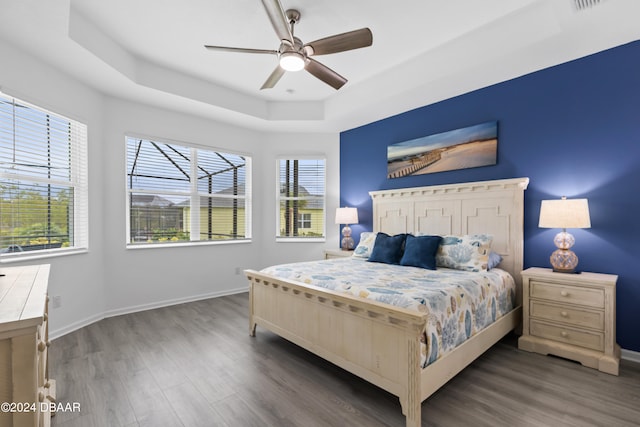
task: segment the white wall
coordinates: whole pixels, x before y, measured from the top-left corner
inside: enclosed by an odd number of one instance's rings
[[[337,249],[339,245],[339,226],[334,224],[334,213],[339,204],[339,134],[299,134],[272,134],[264,136],[263,145],[266,149],[264,154],[260,161],[263,171],[265,190],[265,196],[272,202],[275,195],[276,165],[278,156],[313,155],[325,156],[327,160],[326,165],[326,227],[327,241],[322,244],[287,242],[276,242],[274,237],[276,232],[276,214],[277,210],[275,204],[264,203],[267,209],[254,209],[254,222],[256,229],[256,236],[260,236],[260,241],[262,245],[262,253],[261,264],[252,268],[260,268],[283,262],[295,262],[322,258],[322,249],[327,248]]]
[[[246,290],[247,284],[244,275],[236,273],[246,268],[260,268],[267,264],[321,258],[323,243],[275,243],[275,222],[276,156],[282,154],[300,155],[317,154],[328,157],[332,204],[334,210],[339,189],[338,172],[339,135],[267,134],[124,101],[108,99],[105,108],[105,196],[109,201],[105,206],[105,291],[108,313],[116,313],[138,307],[160,305],[177,300],[222,295]],[[247,154],[253,158],[253,238],[251,243],[245,243],[138,249],[125,249],[125,134],[166,139]]]
[[[99,93],[79,83],[55,69],[9,45],[0,40],[0,89],[5,93],[87,124],[89,143],[89,176],[90,248],[88,253],[41,259],[34,261],[3,264],[0,268],[17,265],[40,263],[51,263],[51,270],[49,284],[49,295],[62,296],[62,307],[50,311],[50,327],[52,331],[63,331],[72,330],[85,323],[101,318],[104,310],[103,275],[103,199],[101,190],[104,173],[101,161],[103,146],[103,100]]]
[[[261,268],[269,264],[322,258],[322,248],[337,246],[339,232],[331,214],[338,205],[339,183],[339,134],[307,134],[265,133],[233,126],[186,114],[104,96],[41,62],[0,41],[0,88],[9,94],[86,123],[89,130],[89,179],[90,253],[42,259],[30,263],[51,263],[50,295],[62,296],[62,306],[50,311],[51,336],[59,336],[102,318],[108,316],[191,300],[247,290],[247,283],[242,274],[236,274],[238,268]],[[245,153],[253,157],[253,240],[247,243],[164,248],[126,249],[125,226],[126,222],[125,135],[130,134],[209,146],[217,149]],[[275,243],[275,158],[283,154],[292,156],[310,154],[326,156],[327,162],[327,243]]]

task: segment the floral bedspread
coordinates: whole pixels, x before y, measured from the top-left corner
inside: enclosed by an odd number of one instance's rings
[[[428,270],[420,268],[376,263],[354,258],[340,258],[318,261],[278,265],[266,268],[262,272],[273,276],[342,292],[429,314],[423,338],[421,366],[426,366],[444,355],[513,309],[516,288],[511,274],[496,268],[481,272],[471,272],[449,269]]]

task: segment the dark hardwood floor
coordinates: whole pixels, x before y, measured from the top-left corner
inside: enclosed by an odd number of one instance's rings
[[[259,327],[255,339],[248,336],[248,294],[239,294],[105,319],[53,341],[50,350],[50,374],[57,382],[58,402],[65,404],[80,403],[80,412],[59,412],[53,419],[54,427],[149,426],[228,426],[232,427],[263,426],[283,427],[290,426],[405,426],[400,405],[395,397]],[[423,426],[591,426],[616,427],[640,425],[640,365],[623,361],[618,378],[566,360],[518,351],[515,336],[507,336],[422,404]]]

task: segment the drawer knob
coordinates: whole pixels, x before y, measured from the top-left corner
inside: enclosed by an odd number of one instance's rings
[[[560,295],[564,297],[567,297],[568,296],[568,292],[563,290],[563,291],[560,292]]]
[[[40,341],[37,347],[40,352],[42,352],[47,348],[47,344],[43,341]]]
[[[566,331],[562,331],[561,334],[562,337],[566,338],[568,337],[568,333]]]
[[[563,311],[559,314],[561,314],[561,316],[566,318],[567,316],[568,318],[568,313],[565,311]]]

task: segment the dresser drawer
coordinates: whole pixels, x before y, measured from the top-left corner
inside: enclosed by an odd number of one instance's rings
[[[531,319],[530,324],[530,334],[539,337],[586,348],[598,351],[604,351],[604,332],[594,332],[544,323]]]
[[[565,305],[551,304],[537,300],[530,300],[530,317],[549,320],[566,324],[594,329],[600,331],[604,331],[605,318],[604,311],[588,310]]]
[[[560,303],[567,303],[587,306],[597,308],[604,308],[605,300],[604,293],[604,289],[600,288],[594,288],[575,286],[567,286],[545,282],[531,280],[529,284],[531,298],[535,298],[548,300]]]

